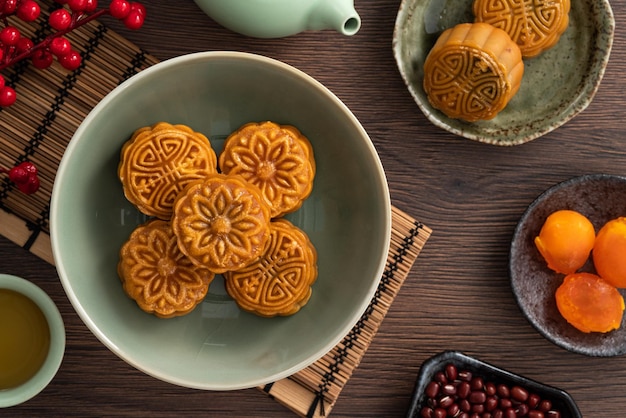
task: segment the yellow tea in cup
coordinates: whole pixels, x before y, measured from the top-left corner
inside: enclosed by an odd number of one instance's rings
[[[26,382],[34,376],[41,367],[46,359],[50,345],[50,330],[46,319],[42,311],[32,300],[18,292],[8,289],[0,289],[0,391],[16,387]]]

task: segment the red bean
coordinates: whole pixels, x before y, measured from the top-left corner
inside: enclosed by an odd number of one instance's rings
[[[454,399],[453,397],[448,395],[443,397],[439,400],[439,406],[442,408],[446,409],[452,405],[453,403],[454,405]]]
[[[542,411],[543,412],[547,412],[552,409],[552,404],[549,400],[543,399],[539,404],[538,409]]]
[[[528,398],[529,394],[527,390],[519,386],[513,386],[511,390],[511,397],[516,400],[520,402],[525,402]]]
[[[452,364],[448,364],[445,369],[445,374],[449,381],[453,381],[457,379],[458,374],[456,366]]]
[[[425,396],[424,406],[420,411],[420,418],[520,418],[524,417],[533,418],[561,418],[561,412],[552,408],[552,402],[548,399],[542,399],[540,395],[530,392],[525,388],[519,385],[512,386],[486,381],[482,376],[474,375],[469,370],[460,370],[454,365],[450,363],[434,375],[432,380],[426,387],[424,392]]]
[[[510,392],[509,387],[503,384],[501,384],[497,386],[497,395],[501,398],[506,398],[510,397]]]
[[[452,384],[449,383],[444,385],[441,388],[442,393],[446,395],[455,395],[457,391],[457,388]]]
[[[481,391],[477,390],[475,390],[470,393],[468,400],[469,399],[470,403],[475,404],[481,404],[485,403],[486,399],[487,398],[485,393]]]
[[[439,393],[440,387],[440,386],[437,382],[431,381],[427,386],[425,390],[425,393],[428,398],[436,398]]]
[[[530,409],[535,409],[538,405],[541,400],[541,399],[538,395],[534,394],[530,394],[527,402]]]
[[[457,396],[462,399],[464,399],[468,397],[471,391],[470,383],[463,381],[461,382],[460,382],[457,388]]]
[[[474,377],[471,381],[470,383],[472,390],[476,391],[479,390],[483,390],[484,388],[484,383],[482,378],[480,377]]]

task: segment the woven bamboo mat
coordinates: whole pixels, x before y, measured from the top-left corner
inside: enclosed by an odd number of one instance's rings
[[[55,62],[51,68],[41,71],[23,63],[2,72],[8,83],[17,90],[18,100],[13,106],[0,110],[0,166],[8,168],[25,161],[31,161],[38,167],[41,183],[40,191],[32,195],[22,194],[4,175],[0,179],[0,234],[52,264],[53,260],[49,232],[49,205],[55,173],[67,144],[83,119],[101,99],[123,81],[159,61],[155,58],[98,22],[92,21],[66,36],[83,56],[83,62],[80,68],[73,72],[66,71]],[[258,388],[300,416],[315,417],[327,416],[365,353],[411,268],[431,233],[428,227],[397,208],[392,207],[392,236],[386,267],[377,291],[365,313],[348,335],[332,350],[311,366],[287,378]],[[51,0],[43,1],[42,18],[35,24],[24,24],[18,21],[12,22],[27,36],[34,40],[43,38],[50,31],[46,23],[49,12],[56,8]]]

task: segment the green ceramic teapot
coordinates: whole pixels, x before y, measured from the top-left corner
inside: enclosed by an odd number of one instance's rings
[[[229,29],[247,36],[262,38],[275,38],[293,35],[308,30],[334,29],[345,35],[351,36],[358,32],[361,22],[360,18],[354,7],[354,0],[194,0],[199,7],[209,16],[219,24]]]

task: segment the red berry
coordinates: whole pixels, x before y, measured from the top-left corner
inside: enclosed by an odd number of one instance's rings
[[[36,50],[31,57],[31,60],[34,66],[39,69],[46,69],[52,64],[53,60],[53,55],[49,51],[45,50]]]
[[[62,31],[67,29],[70,25],[72,19],[71,14],[68,10],[64,9],[57,9],[50,14],[49,19],[49,23],[52,28],[58,31]]]
[[[20,33],[18,29],[12,26],[7,26],[0,31],[0,42],[4,44],[10,46],[15,46],[18,42],[20,38]]]
[[[39,17],[40,13],[40,7],[35,1],[31,0],[23,0],[17,9],[17,16],[22,20],[26,22],[30,22],[35,21]]]
[[[144,6],[140,3],[134,2],[130,2],[130,11],[128,15],[124,19],[124,24],[127,28],[132,30],[136,30],[142,27],[146,16],[146,10]]]
[[[131,8],[130,3],[126,0],[112,0],[109,6],[109,11],[111,15],[115,18],[119,19],[123,19],[127,17],[130,12]]]
[[[34,47],[34,43],[31,39],[23,37],[21,37],[18,42],[16,46],[17,53],[19,53],[26,52],[30,50]]]
[[[0,89],[5,86],[5,81],[4,77],[0,75]]]
[[[28,179],[30,175],[29,174],[21,165],[19,165],[10,169],[8,175],[10,180],[15,183],[18,184],[22,184],[28,181]]]
[[[132,12],[136,12],[140,14],[144,17],[146,16],[146,9],[144,5],[138,2],[131,2],[130,5],[130,11]]]
[[[67,4],[72,11],[79,12],[84,12],[87,5],[87,0],[67,0]]]
[[[85,12],[90,13],[96,10],[98,4],[97,0],[87,0],[85,8]]]
[[[2,9],[2,13],[7,14],[5,15],[10,15],[14,13],[17,7],[17,0],[6,0]]]
[[[56,37],[51,40],[50,46],[50,52],[56,56],[59,57],[63,56],[71,52],[71,45],[70,41],[66,38],[62,37]]]
[[[12,105],[16,100],[16,93],[14,89],[10,87],[5,85],[0,90],[0,106],[3,107],[7,107]]]
[[[58,58],[58,60],[62,67],[68,70],[72,71],[77,69],[80,65],[82,61],[80,54],[76,51],[73,50],[68,53]]]
[[[39,189],[40,185],[40,181],[38,177],[36,176],[29,176],[28,180],[24,183],[20,184],[17,185],[19,190],[26,194],[30,194],[34,193]]]

